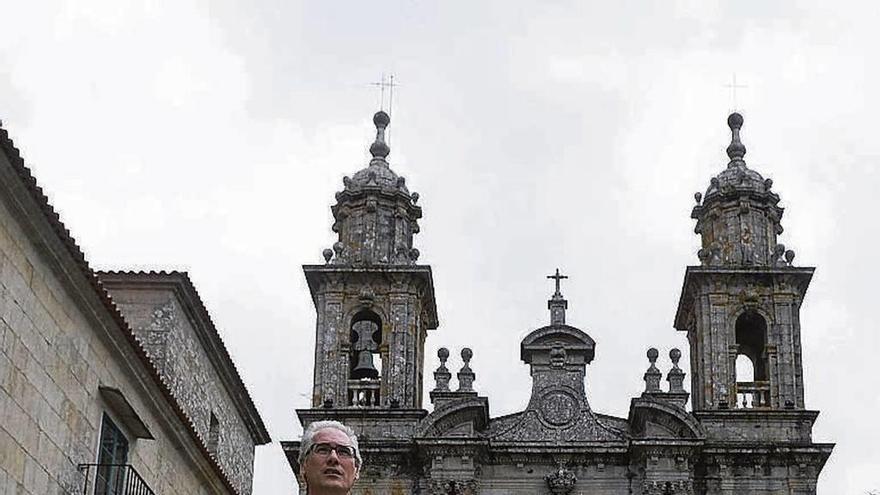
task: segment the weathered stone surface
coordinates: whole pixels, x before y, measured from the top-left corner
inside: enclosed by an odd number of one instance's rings
[[[195,328],[198,324],[179,296],[183,288],[175,279],[178,275],[172,274],[114,274],[104,276],[104,283],[123,315],[144,342],[150,358],[161,362],[161,374],[170,384],[186,413],[190,417],[206,444],[208,444],[210,419],[213,413],[219,424],[215,457],[242,493],[249,493],[253,475],[254,442],[211,358]],[[158,281],[145,282],[144,277],[166,279],[165,284]]]
[[[451,384],[452,374],[445,364],[450,351],[441,348],[431,399],[434,411],[419,416],[425,330],[437,327],[431,286],[405,269],[391,275],[393,246],[389,236],[375,235],[391,223],[377,218],[397,201],[404,224],[417,218],[409,207],[402,180],[386,168],[387,147],[377,138],[376,149],[384,153],[347,183],[334,210],[340,235],[335,258],[323,266],[304,267],[318,314],[314,408],[297,411],[302,424],[329,417],[346,422],[359,432],[367,463],[354,493],[437,494],[647,494],[815,494],[816,480],[833,446],[812,443],[811,431],[817,412],[804,409],[799,312],[813,269],[792,267],[793,254],[777,242],[782,212],[771,182],[744,165],[745,147],[738,136],[743,119],[735,113],[729,121],[733,134],[728,167],[711,181],[705,196],[697,193],[693,214],[703,241],[700,266],[688,267],[674,325],[688,334],[692,396],[685,389],[679,349],[669,351],[670,367],[661,362],[658,349],[649,350],[644,394],[632,399],[628,418],[618,418],[593,412],[585,391],[586,367],[596,356],[596,342],[584,332],[565,323],[568,303],[561,294],[560,282],[568,277],[555,270],[555,291],[548,302],[551,323],[528,334],[521,344],[521,357],[531,370],[532,394],[526,410],[491,419],[488,398],[477,395],[479,363],[466,348],[456,390]],[[345,379],[350,371],[351,342],[348,334],[359,310],[373,311],[382,322],[383,372],[378,384],[384,399],[373,406],[347,402],[343,389],[371,385]],[[736,376],[736,358],[745,355],[755,366],[749,382]],[[284,449],[295,473],[299,442],[284,442]],[[389,392],[402,399],[395,402],[386,397]],[[411,238],[405,237],[401,246],[411,246]],[[360,192],[366,186],[375,197]],[[685,409],[690,396],[694,408]],[[395,335],[393,328],[409,329]]]
[[[240,474],[234,483],[212,455],[204,451],[185,411],[185,400],[200,401],[208,381],[189,382],[180,360],[200,361],[193,342],[177,342],[173,329],[186,331],[173,304],[166,300],[151,307],[141,341],[130,329],[98,281],[72,237],[59,220],[6,133],[0,127],[0,493],[47,494],[94,493],[95,468],[88,477],[82,465],[95,464],[104,415],[115,423],[129,442],[126,461],[156,494],[203,495],[207,493],[250,494],[252,457],[236,451],[236,473]],[[172,382],[171,375],[159,376],[164,370],[177,376]],[[136,478],[127,470],[129,482]]]
[[[170,410],[157,410],[153,404],[154,391],[144,389],[131,365],[138,361],[131,351],[121,352],[124,347],[87,313],[60,280],[54,270],[21,229],[4,203],[0,202],[0,317],[3,347],[0,355],[0,492],[42,495],[53,493],[82,493],[84,479],[76,467],[80,464],[94,463],[101,418],[107,407],[99,395],[98,384],[120,388],[148,426],[158,434],[156,440],[132,441],[129,461],[155,492],[203,495],[206,485],[221,493],[225,490],[220,480],[208,480],[181,445],[181,438],[162,434],[174,412]]]

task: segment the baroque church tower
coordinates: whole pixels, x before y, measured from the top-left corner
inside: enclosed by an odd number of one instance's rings
[[[815,268],[793,266],[794,252],[777,241],[777,235],[782,233],[780,198],[772,189],[773,182],[746,166],[744,159],[746,149],[739,137],[744,118],[735,112],[727,119],[733,135],[727,151],[730,160],[725,170],[712,179],[705,195],[695,194],[696,203],[691,216],[697,221],[695,232],[702,236],[702,248],[697,253],[702,265],[687,268],[681,299],[675,320],[676,329],[687,332],[691,353],[691,368],[693,372],[693,406],[695,411],[752,408],[764,410],[804,410],[804,400],[801,355],[799,309]],[[736,375],[738,369],[751,372],[745,377]]]
[[[413,245],[413,235],[419,232],[418,221],[422,215],[418,193],[409,193],[405,179],[391,170],[387,161],[390,150],[385,140],[385,131],[391,120],[386,112],[375,113],[376,138],[370,147],[371,158],[366,168],[343,180],[344,189],[337,193],[332,230],[338,234],[338,241],[323,253],[325,264],[303,266],[317,314],[314,379],[311,409],[299,411],[305,422],[326,418],[344,418],[347,412],[356,411],[362,430],[383,422],[370,420],[368,416],[406,423],[417,421],[427,413],[422,410],[423,354],[427,331],[438,327],[431,268],[417,263],[419,252]]]
[[[455,375],[445,366],[451,352],[440,347],[430,397],[432,410],[422,407],[424,350],[427,333],[438,326],[430,267],[417,264],[419,252],[412,245],[422,213],[417,197],[389,167],[385,131],[391,119],[382,111],[373,116],[377,132],[368,166],[345,180],[332,208],[338,241],[324,252],[325,264],[303,266],[317,313],[314,382],[311,407],[296,411],[302,425],[327,418],[342,421],[357,431],[364,460],[354,494],[495,495],[734,495],[815,495],[817,479],[834,445],[812,443],[812,428],[819,412],[805,409],[799,311],[814,269],[793,266],[794,254],[777,241],[783,210],[769,180],[746,166],[740,132],[744,119],[734,112],[727,121],[732,133],[727,167],[711,180],[705,195],[698,192],[692,214],[702,241],[698,266],[687,267],[674,327],[688,336],[692,393],[685,391],[680,349],[670,349],[665,387],[658,349],[649,348],[644,392],[631,399],[627,418],[595,411],[585,384],[603,329],[592,329],[592,336],[566,322],[568,304],[559,287],[564,276],[555,272],[556,289],[547,303],[550,324],[531,331],[520,342],[520,360],[531,369],[531,397],[521,411],[491,418],[488,398],[475,391],[471,348],[460,349],[463,366]],[[291,467],[298,476],[300,441],[281,442]]]
[[[737,463],[768,463],[760,474],[783,476],[789,493],[815,493],[815,481],[833,446],[812,443],[812,427],[819,413],[805,409],[801,340],[800,309],[815,268],[794,266],[795,253],[777,241],[782,232],[780,198],[772,189],[773,181],[748,168],[744,159],[746,149],[740,137],[744,117],[735,112],[727,120],[733,136],[727,151],[729,161],[725,169],[711,180],[704,196],[697,192],[691,216],[696,222],[695,232],[701,236],[700,265],[687,267],[674,327],[686,333],[690,348],[692,383],[692,412],[706,431],[708,446],[719,447],[724,454],[704,458],[706,493],[724,493],[725,487],[746,494],[753,486],[773,486],[731,476]]]

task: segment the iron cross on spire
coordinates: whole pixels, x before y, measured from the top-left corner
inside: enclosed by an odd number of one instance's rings
[[[747,85],[737,85],[736,73],[732,73],[732,80],[730,84],[724,85],[724,87],[730,89],[730,95],[732,107],[730,111],[734,111],[738,110],[736,90],[739,89],[747,88]]]
[[[555,279],[555,295],[561,295],[560,288],[560,284],[561,280],[570,278],[567,276],[560,274],[560,270],[557,268],[554,275],[547,276],[548,279]]]
[[[387,112],[390,117],[393,103],[393,93],[394,87],[400,86],[394,82],[394,76],[392,73],[386,82],[386,75],[383,73],[379,82],[370,83],[371,86],[379,87],[380,93],[380,110],[385,110],[385,91],[387,87],[389,91],[389,103]]]

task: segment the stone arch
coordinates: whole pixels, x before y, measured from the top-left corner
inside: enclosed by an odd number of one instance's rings
[[[680,406],[662,401],[642,399],[636,399],[630,418],[630,428],[633,436],[643,438],[652,436],[658,431],[662,431],[673,438],[702,440],[706,438],[706,432],[700,422]]]
[[[733,392],[731,395],[734,406],[740,408],[769,407],[771,382],[770,361],[768,350],[770,343],[770,335],[772,320],[771,315],[756,305],[747,305],[738,309],[731,319],[731,331],[735,354],[731,352],[730,377]],[[742,362],[743,358],[747,359],[750,363],[753,374],[751,378],[737,376],[737,361]]]
[[[754,371],[754,381],[767,380],[768,374],[765,351],[769,340],[769,327],[767,319],[760,313],[753,309],[747,309],[739,313],[734,323],[734,341],[737,346],[737,355],[745,356],[751,361]]]
[[[463,397],[449,400],[440,404],[427,416],[422,420],[417,429],[415,436],[425,438],[455,436],[473,436],[478,432],[483,431],[488,425],[488,405],[485,398],[475,397]]]
[[[383,335],[383,340],[385,337],[384,333],[388,331],[387,330],[389,319],[387,313],[383,307],[375,302],[360,302],[347,308],[343,317],[343,321],[346,329],[350,328],[356,315],[363,312],[371,312],[375,314],[381,322]]]

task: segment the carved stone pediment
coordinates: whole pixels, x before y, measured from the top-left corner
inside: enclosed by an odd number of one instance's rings
[[[533,331],[522,340],[521,347],[521,358],[531,367],[532,383],[532,395],[526,410],[521,413],[494,421],[490,428],[489,437],[494,440],[540,442],[593,442],[626,441],[624,433],[603,423],[591,410],[586,395],[584,385],[586,366],[594,357],[595,343],[585,332],[566,324],[552,324]]]

